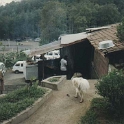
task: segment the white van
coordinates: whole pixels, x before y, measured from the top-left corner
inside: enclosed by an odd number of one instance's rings
[[[37,62],[43,59],[40,58],[41,55],[36,55],[32,57],[32,60]]]
[[[26,66],[26,61],[17,61],[14,65],[12,69],[12,71],[16,73],[17,75],[19,72],[23,72],[24,68],[25,64]]]
[[[60,51],[59,50],[55,50],[53,51],[47,52],[44,56],[46,59],[47,60],[53,59],[60,58]]]
[[[6,73],[6,68],[4,63],[0,62],[0,70],[2,73],[4,77],[5,71]]]

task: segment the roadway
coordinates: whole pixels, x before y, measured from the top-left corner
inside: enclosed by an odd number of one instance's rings
[[[22,73],[16,74],[10,70],[7,70],[7,71],[4,76],[4,84],[7,85],[11,85],[24,84],[25,83],[24,74]]]
[[[16,42],[16,41],[0,41],[1,42],[2,42],[2,46],[0,46],[0,53],[13,52],[20,51],[21,50],[34,49],[39,47],[39,42],[29,41]]]
[[[2,42],[2,46],[0,46],[0,53],[3,53],[16,52],[21,50],[34,49],[39,47],[39,42],[30,41],[26,41],[18,42],[18,45],[16,41],[1,41],[0,42]],[[24,74],[22,73],[16,74],[11,71],[12,70],[7,70],[6,74],[5,72],[4,81],[5,85],[13,85],[25,83]],[[3,52],[3,48],[5,45],[5,49]]]

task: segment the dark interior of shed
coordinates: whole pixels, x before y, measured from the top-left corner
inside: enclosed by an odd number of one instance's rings
[[[121,51],[118,51],[111,53],[108,55],[109,59],[109,63],[113,65],[115,67],[119,69],[120,69],[124,68],[124,51],[123,50],[119,50]]]
[[[82,40],[81,42],[77,43],[71,45],[71,43],[69,46],[62,48],[60,52],[61,56],[67,55],[68,57],[68,71],[67,78],[70,79],[71,79],[71,78],[75,72],[77,72],[81,73],[84,78],[90,79],[91,77],[91,53],[92,47],[89,41],[87,40]]]
[[[48,60],[41,61],[38,61],[38,78],[41,82],[41,80],[51,76],[60,75],[61,74],[60,71],[60,58],[56,59]]]

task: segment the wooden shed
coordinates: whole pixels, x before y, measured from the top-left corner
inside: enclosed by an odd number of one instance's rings
[[[89,30],[91,33],[92,34],[87,37],[88,41],[89,40],[93,47],[93,52],[92,67],[91,73],[93,74],[96,73],[97,78],[99,78],[107,74],[108,74],[109,70],[113,66],[115,68],[120,69],[124,67],[124,43],[119,42],[119,40],[117,36],[117,25],[119,24],[114,24],[112,25],[107,26],[109,27],[98,29],[89,29]],[[99,49],[98,46],[99,48],[99,43],[103,41],[107,41],[108,40],[112,40],[114,44],[114,46],[106,49]]]
[[[44,45],[41,47],[33,51],[32,50],[32,55],[41,54],[43,54],[49,51],[56,49],[60,49],[60,54],[61,58],[65,56],[63,55],[67,55],[68,57],[68,70],[67,79],[71,79],[72,75],[76,72],[78,72],[82,73],[83,77],[88,78],[90,78],[91,60],[91,53],[92,47],[89,41],[86,39],[89,34],[85,32],[81,32],[83,33],[73,34],[64,35],[60,36],[59,40],[51,43],[49,44]],[[60,73],[58,72],[60,67],[60,59],[54,60],[44,61],[37,62],[39,63],[38,72],[39,78],[41,81],[43,77],[47,77],[47,75],[52,75],[57,74],[59,75]],[[58,70],[52,70],[52,68],[56,68]]]
[[[118,24],[112,24],[114,25],[112,25],[102,27],[85,29],[88,31],[82,33],[74,34],[63,35],[59,37],[59,40],[42,46],[32,51],[31,57],[32,56],[38,54],[43,54],[49,51],[57,49],[60,49],[60,56],[62,57],[65,55],[69,56],[68,57],[68,71],[67,78],[70,79],[75,72],[79,72],[82,73],[83,77],[88,79],[93,78],[99,78],[107,74],[111,68],[112,65],[115,68],[119,69],[124,67],[124,44],[119,42],[119,41],[116,35],[117,34],[117,30],[116,29]],[[57,60],[53,60],[46,62],[46,64],[42,62],[40,62],[38,69],[39,69],[38,74],[41,81],[43,76],[44,78],[44,72],[54,75],[54,73],[59,74],[60,59]],[[99,49],[99,43],[107,40],[112,40],[114,44],[114,46],[109,48],[103,49]],[[49,67],[49,63],[57,65],[58,70],[54,71],[44,67],[45,66]]]
[[[80,72],[83,76],[85,78],[91,78],[90,72],[91,66],[91,53],[92,47],[90,43],[87,39],[87,37],[89,34],[90,33],[83,32],[82,33],[72,34],[61,36],[61,45],[62,47],[60,51],[61,57],[64,57],[66,54],[68,57],[68,61],[67,59],[68,64],[67,69],[67,79],[71,79],[71,78],[75,72]]]

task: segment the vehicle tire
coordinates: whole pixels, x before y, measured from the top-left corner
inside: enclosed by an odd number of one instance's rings
[[[15,70],[15,74],[18,74],[20,72],[17,70]]]
[[[3,73],[2,71],[3,77],[5,75],[4,71]]]

